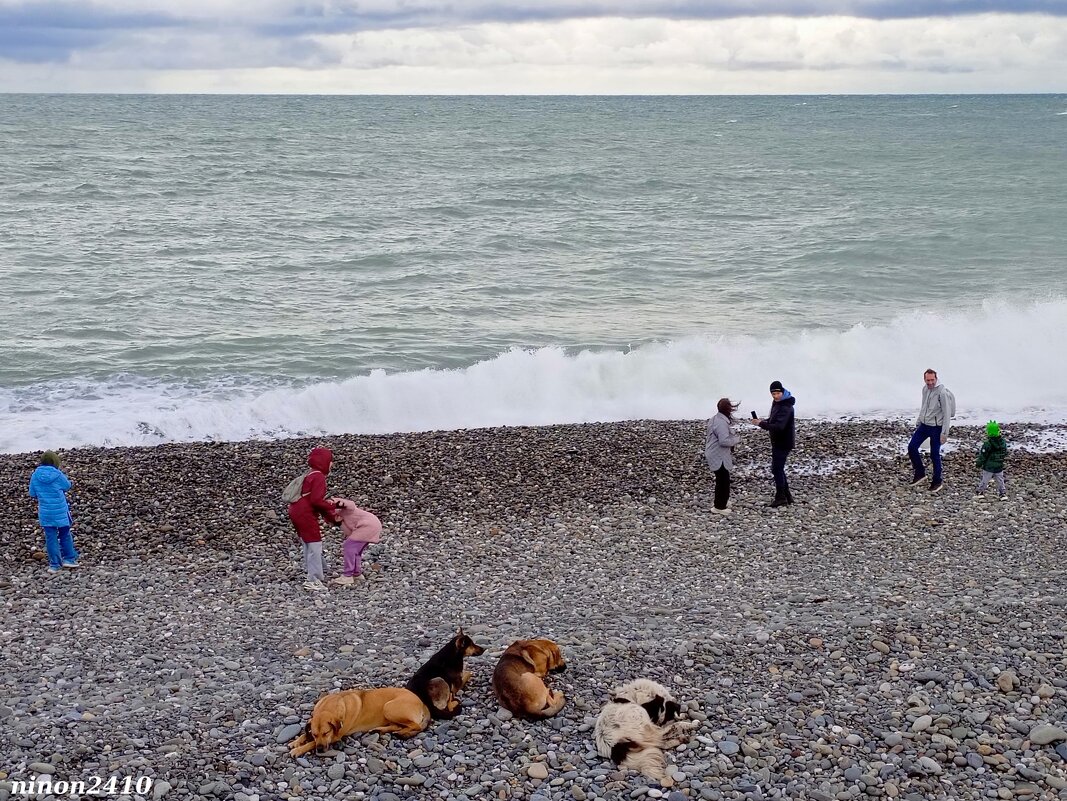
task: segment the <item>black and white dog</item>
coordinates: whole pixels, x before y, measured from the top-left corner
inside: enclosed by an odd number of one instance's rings
[[[678,720],[680,706],[666,688],[649,679],[638,679],[616,689],[611,700],[600,712],[595,727],[595,737],[598,753],[603,757],[609,757],[621,767],[637,771],[667,787],[674,783],[667,771],[667,762],[664,751],[688,741],[690,732],[698,726],[699,722]]]

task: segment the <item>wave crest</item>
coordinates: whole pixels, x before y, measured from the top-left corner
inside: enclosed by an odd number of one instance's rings
[[[768,409],[768,382],[778,378],[798,397],[798,416],[823,419],[891,418],[916,414],[924,369],[933,366],[956,395],[961,423],[995,418],[1005,421],[1060,422],[1067,420],[1067,377],[1060,341],[1067,316],[1067,300],[1057,298],[1026,305],[991,302],[970,313],[915,312],[878,326],[857,325],[846,331],[740,337],[689,337],[625,351],[569,352],[561,348],[513,349],[463,369],[388,373],[379,370],[342,381],[272,387],[234,377],[210,386],[155,382],[122,376],[106,383],[62,382],[0,392],[0,452],[15,452],[85,445],[135,445],[177,441],[234,440],[342,433],[368,433],[641,419],[699,419],[712,413],[717,399],[725,396],[743,402],[743,412]]]

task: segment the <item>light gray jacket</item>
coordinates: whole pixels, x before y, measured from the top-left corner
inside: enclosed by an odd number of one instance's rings
[[[709,468],[713,471],[723,466],[728,470],[733,471],[732,456],[732,447],[740,443],[741,437],[731,431],[729,419],[723,413],[717,413],[707,424],[704,454]]]
[[[954,395],[943,384],[937,383],[932,390],[924,384],[922,391],[922,401],[917,423],[932,426],[941,426],[943,435],[947,436],[951,427],[951,422],[956,410]]]

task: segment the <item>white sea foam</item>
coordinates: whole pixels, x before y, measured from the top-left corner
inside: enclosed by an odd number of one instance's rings
[[[0,452],[85,445],[128,445],[178,441],[255,439],[301,434],[370,433],[633,419],[692,419],[708,417],[718,397],[729,396],[762,414],[769,407],[768,382],[779,378],[796,395],[798,416],[825,419],[912,417],[919,405],[923,369],[934,366],[958,399],[958,422],[1067,422],[1067,362],[1063,347],[1067,300],[1052,299],[1024,306],[988,302],[979,312],[951,314],[919,313],[902,316],[885,326],[856,326],[846,331],[730,338],[690,337],[627,351],[569,353],[561,349],[513,350],[460,370],[427,370],[390,374],[378,371],[344,380],[297,387],[267,387],[237,380],[207,389],[124,378],[107,384],[43,385],[18,391],[0,390]]]

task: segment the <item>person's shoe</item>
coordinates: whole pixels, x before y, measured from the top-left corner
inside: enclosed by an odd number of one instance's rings
[[[789,504],[788,503],[784,490],[777,490],[774,499],[769,505],[770,508],[775,508]]]
[[[50,566],[46,569],[48,573],[53,575],[61,572],[61,568],[57,567]]]
[[[80,564],[75,561],[73,562],[63,562],[62,565],[63,568],[76,569],[80,568]]]
[[[715,514],[722,516],[726,516],[731,513],[731,509],[728,507],[720,509],[715,507],[713,507],[711,511]]]
[[[313,591],[327,591],[328,589],[325,584],[318,580],[310,580],[304,583],[304,588]]]
[[[355,578],[351,576],[343,575],[332,579],[331,583],[337,585],[342,586],[346,586],[351,585],[355,583]]]
[[[984,500],[984,492],[975,492],[974,496],[973,497],[975,501],[980,501]]]
[[[913,478],[910,482],[910,486],[915,486],[924,482],[925,480],[925,475],[918,475]]]
[[[793,497],[788,487],[785,490],[785,501],[788,506],[794,503]]]
[[[999,495],[999,500],[1002,501],[1007,501],[1008,497],[1006,493],[1003,493]]]
[[[931,483],[929,490],[931,493],[935,493],[940,492],[943,486],[943,482],[939,481]]]

